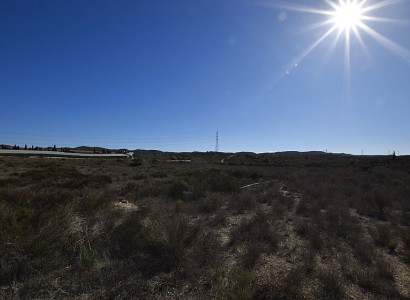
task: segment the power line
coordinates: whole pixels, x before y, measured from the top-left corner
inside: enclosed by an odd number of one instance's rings
[[[218,134],[218,130],[216,133],[216,142],[215,151],[218,152],[219,151],[219,147]]]

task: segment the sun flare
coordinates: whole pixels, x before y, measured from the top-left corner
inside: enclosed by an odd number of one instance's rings
[[[323,34],[318,36],[310,45],[295,58],[293,59],[285,73],[288,75],[295,66],[299,65],[301,61],[326,40],[331,40],[326,56],[333,53],[340,42],[344,43],[344,70],[347,87],[350,89],[351,76],[351,57],[352,47],[360,46],[366,56],[370,57],[369,44],[364,38],[371,38],[400,59],[406,64],[410,66],[410,50],[397,43],[385,35],[373,28],[374,23],[410,24],[408,20],[403,20],[392,18],[387,18],[382,16],[384,8],[398,4],[405,0],[322,0],[322,4],[319,2],[318,6],[308,6],[292,3],[288,0],[287,3],[279,4],[274,6],[284,9],[319,15],[322,20],[318,19],[318,22],[307,27],[307,31],[312,30],[323,30]],[[357,40],[356,45],[352,44],[352,40]]]
[[[353,29],[355,29],[357,25],[359,25],[362,19],[363,15],[363,11],[361,5],[354,1],[347,0],[346,2],[340,2],[340,5],[335,7],[335,9],[333,17],[333,21],[335,25],[339,30],[343,30],[347,31]]]

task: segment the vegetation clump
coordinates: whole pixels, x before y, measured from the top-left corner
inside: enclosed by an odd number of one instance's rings
[[[355,159],[349,156],[312,153],[305,155],[295,153],[283,154],[260,154],[242,153],[234,155],[221,153],[168,154],[142,151],[137,160],[115,159],[55,159],[5,156],[0,158],[0,298],[11,299],[53,298],[76,299],[182,299],[343,299],[347,298],[406,299],[410,296],[408,285],[410,254],[410,208],[408,200],[410,181],[410,160],[406,157],[362,157]],[[189,162],[176,162],[179,158]]]

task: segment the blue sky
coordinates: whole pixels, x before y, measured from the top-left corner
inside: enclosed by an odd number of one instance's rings
[[[367,15],[393,19],[397,21],[362,21],[387,39],[378,41],[359,27],[365,51],[352,33],[350,49],[350,72],[346,72],[345,35],[332,47],[336,30],[301,59],[303,53],[332,27],[332,23],[312,29],[312,25],[329,20],[329,16],[297,10],[297,5],[325,10],[333,10],[324,0],[276,1],[223,1],[219,0],[185,1],[126,1],[1,0],[0,8],[0,144],[76,146],[84,145],[136,149],[157,149],[167,151],[211,151],[215,149],[215,133],[219,131],[219,150],[225,152],[248,151],[258,152],[292,150],[302,151],[317,150],[358,154],[387,154],[390,150],[410,155],[410,51],[410,5],[409,1],[389,1],[394,4],[370,11]],[[368,1],[367,7],[384,1]]]

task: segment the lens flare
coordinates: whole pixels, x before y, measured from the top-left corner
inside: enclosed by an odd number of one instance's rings
[[[321,28],[325,28],[324,33],[315,40],[295,59],[288,69],[290,69],[295,62],[299,63],[327,39],[332,39],[331,45],[328,50],[328,55],[333,52],[341,40],[344,45],[344,66],[346,83],[349,90],[350,88],[351,74],[351,49],[352,45],[351,40],[355,38],[362,49],[366,54],[370,54],[369,49],[363,39],[363,34],[371,38],[400,59],[405,63],[410,65],[410,51],[374,29],[371,24],[379,22],[397,24],[410,24],[409,20],[402,20],[375,15],[382,12],[384,8],[401,3],[404,0],[375,0],[371,2],[368,0],[322,0],[327,7],[316,7],[306,6],[294,3],[284,2],[281,4],[266,4],[266,6],[272,6],[276,8],[285,9],[289,11],[297,11],[305,13],[314,14],[323,17],[316,23],[310,25],[306,30],[317,30]]]
[[[361,6],[355,1],[348,1],[344,2],[341,2],[340,6],[336,6],[333,19],[334,24],[340,29],[345,30],[350,30],[356,28],[360,23],[362,19],[363,14]]]

